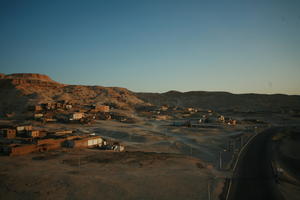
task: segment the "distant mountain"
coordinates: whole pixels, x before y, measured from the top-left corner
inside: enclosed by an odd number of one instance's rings
[[[186,92],[170,91],[165,93],[135,93],[137,96],[139,98],[146,102],[157,105],[162,105],[166,104],[174,106],[192,107],[196,107],[206,109],[222,110],[253,111],[278,111],[294,109],[300,109],[300,95],[291,95],[275,94],[271,95],[261,94],[234,94],[226,92],[214,92],[196,91]]]

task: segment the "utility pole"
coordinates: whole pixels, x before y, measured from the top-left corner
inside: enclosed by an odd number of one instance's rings
[[[78,161],[78,165],[80,169],[80,163],[81,165],[80,158],[80,154],[78,158],[79,158]]]
[[[219,154],[219,168],[222,169],[222,151],[220,151]]]
[[[210,187],[210,182],[208,182],[208,200],[211,200]]]
[[[241,149],[243,147],[244,143],[244,135],[241,135],[240,139],[241,141]]]

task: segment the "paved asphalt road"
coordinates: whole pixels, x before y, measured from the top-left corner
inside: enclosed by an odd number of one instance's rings
[[[243,152],[240,157],[235,171],[232,179],[231,186],[228,197],[229,200],[279,200],[283,199],[277,188],[275,176],[272,169],[271,164],[271,155],[272,151],[271,144],[271,136],[276,132],[280,130],[280,128],[271,128],[258,135],[251,141]]]

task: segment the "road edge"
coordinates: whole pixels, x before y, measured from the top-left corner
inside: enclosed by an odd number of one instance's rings
[[[244,146],[243,144],[243,146],[239,152],[234,165],[233,170],[233,175],[236,170],[237,165],[240,159],[241,154],[243,154],[243,153],[250,143],[255,137],[261,133],[262,133],[266,130],[261,131],[263,132],[256,133],[253,135],[251,137],[247,142]],[[226,195],[224,200],[228,200],[231,188],[232,182],[232,178],[228,178],[230,179],[226,179],[225,184],[224,184],[225,186],[227,181],[228,182],[227,185],[228,183],[228,188],[226,190]]]

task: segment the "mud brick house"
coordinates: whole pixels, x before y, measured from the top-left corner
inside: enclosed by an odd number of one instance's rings
[[[18,126],[16,127],[17,133],[21,133],[32,130],[32,125],[21,125],[23,126]]]
[[[11,144],[13,145],[3,146],[1,148],[1,152],[7,155],[13,156],[14,155],[24,155],[30,153],[35,152],[39,150],[37,146],[33,144],[22,145],[16,144]]]
[[[106,105],[93,105],[92,108],[94,110],[97,112],[109,112],[110,111],[110,107]]]
[[[237,123],[237,121],[232,119],[229,119],[227,123],[229,125],[236,125]]]
[[[81,136],[69,136],[67,137],[60,137],[52,138],[40,139],[36,140],[36,144],[38,147],[40,152],[41,151],[46,151],[51,150],[58,149],[62,147],[65,141],[70,140],[72,140],[76,138],[78,138]]]
[[[36,130],[29,130],[31,131],[27,131],[26,134],[27,137],[39,137],[40,135],[40,131]]]
[[[35,113],[34,115],[34,119],[41,119],[44,115],[41,113]]]
[[[66,147],[73,148],[82,148],[91,147],[102,146],[103,142],[103,139],[99,136],[93,136],[95,137],[78,138],[72,140],[68,140],[64,142],[64,146]]]
[[[111,119],[117,120],[122,122],[126,121],[128,117],[124,114],[120,113],[112,112],[114,113],[110,113],[111,117]]]
[[[44,108],[46,110],[52,110],[56,109],[56,105],[52,103],[44,103],[40,105],[43,107],[41,108]]]
[[[5,113],[4,116],[8,118],[11,118],[15,116],[15,113],[11,112],[7,113]]]
[[[34,112],[38,111],[42,111],[43,109],[44,108],[40,105],[33,105],[35,106],[30,106],[27,108],[31,111],[36,111]]]
[[[84,117],[84,113],[80,112],[76,112],[71,114],[69,119],[70,121],[75,120],[79,120],[83,118]]]
[[[167,111],[169,107],[166,105],[164,105],[160,107],[160,110],[163,111]]]
[[[49,118],[45,118],[44,117],[43,122],[57,122],[57,119]]]
[[[63,107],[66,107],[64,108],[68,110],[72,109],[72,105],[71,104],[67,104]]]
[[[58,149],[62,147],[62,143],[67,139],[63,138],[55,139],[53,138],[49,138],[47,139],[37,140],[37,144],[39,148],[39,151],[46,151],[51,150]]]
[[[5,129],[0,129],[0,137],[6,138],[8,139],[15,138],[16,136],[16,131],[15,129],[7,128],[3,128]]]
[[[166,115],[157,115],[153,117],[155,118],[153,119],[160,120],[166,120],[170,117]]]
[[[218,118],[219,121],[223,123],[225,122],[225,117],[222,115],[221,114]]]
[[[71,134],[74,132],[71,130],[62,130],[58,131],[55,131],[54,134],[57,135],[66,135]]]
[[[96,119],[97,118],[101,120],[110,120],[111,119],[111,115],[108,113],[99,113],[96,115]]]

